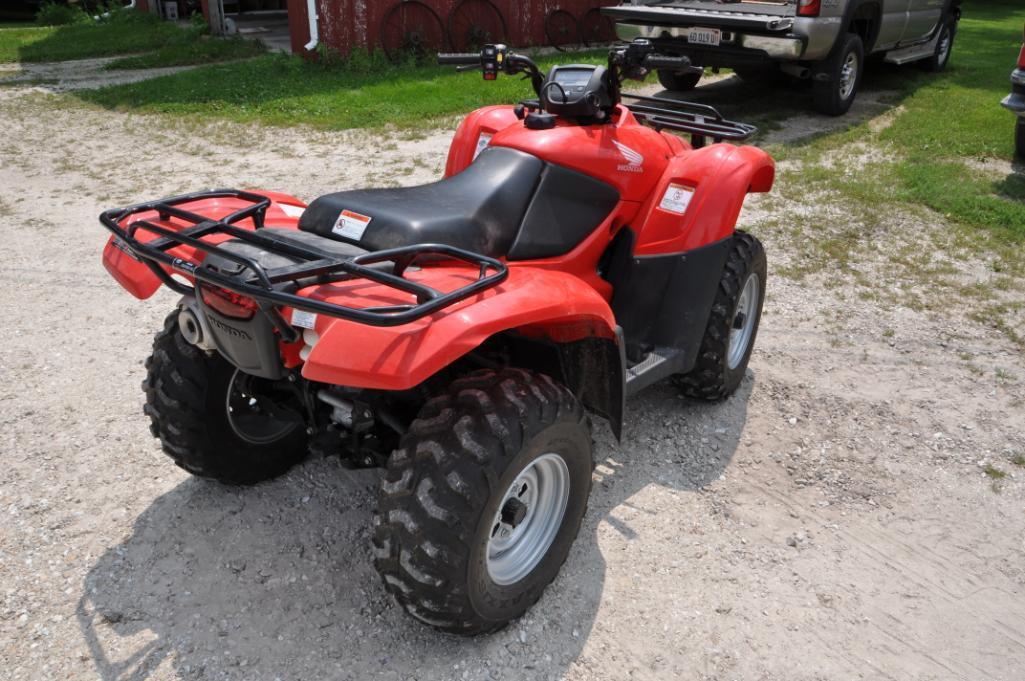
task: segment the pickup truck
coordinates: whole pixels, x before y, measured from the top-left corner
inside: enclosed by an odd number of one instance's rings
[[[815,108],[826,115],[840,115],[848,111],[855,98],[869,55],[896,64],[917,62],[929,71],[942,71],[947,65],[960,17],[960,0],[629,0],[623,4],[602,10],[615,21],[618,38],[629,41],[639,38],[650,40],[659,53],[689,58],[691,66],[682,69],[658,71],[659,82],[669,91],[686,91],[696,86],[705,67],[730,67],[742,80],[762,80],[779,71],[794,77],[812,80]]]

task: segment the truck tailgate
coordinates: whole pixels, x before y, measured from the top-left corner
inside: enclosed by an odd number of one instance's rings
[[[651,25],[699,25],[774,32],[786,32],[794,25],[795,4],[782,2],[747,2],[723,3],[705,0],[677,1],[651,5],[623,5],[604,8],[603,12],[617,21],[626,21]]]

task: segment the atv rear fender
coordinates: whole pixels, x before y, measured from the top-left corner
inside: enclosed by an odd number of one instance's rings
[[[152,296],[161,285],[161,281],[146,264],[130,255],[119,243],[116,237],[110,237],[104,249],[102,259],[104,267],[118,283],[136,298],[144,300]],[[287,194],[261,190],[250,190],[272,200],[264,219],[267,226],[297,229],[299,216],[307,206],[304,202]],[[223,217],[249,204],[236,198],[212,198],[199,200],[182,205],[185,208],[215,220]],[[177,230],[182,228],[182,224],[173,220],[161,221],[155,211],[134,215],[130,221],[151,220],[158,225]],[[187,246],[180,246],[170,252],[186,260],[201,262],[205,254]],[[135,237],[143,242],[148,242],[158,237],[149,231],[139,231]],[[206,240],[214,245],[225,238],[212,237]],[[251,221],[243,221],[239,226],[252,227]]]
[[[768,192],[773,185],[775,168],[773,158],[757,147],[714,144],[673,158],[636,223],[641,226],[633,254],[640,256],[686,252],[725,239],[732,234],[747,194],[751,192]]]
[[[398,327],[371,326],[318,314],[311,331],[306,332],[302,375],[309,380],[364,389],[407,390],[423,382],[499,333],[514,331],[527,338],[551,342],[558,348],[564,379],[589,408],[608,418],[618,436],[623,410],[623,369],[615,319],[607,302],[593,288],[575,276],[557,271],[510,266],[508,278],[497,286],[425,318]],[[352,305],[371,304],[381,305],[398,304],[394,291],[362,282],[348,282],[309,290],[310,297]],[[452,286],[456,278],[468,276],[465,268],[432,267],[421,270],[422,282],[443,290]]]

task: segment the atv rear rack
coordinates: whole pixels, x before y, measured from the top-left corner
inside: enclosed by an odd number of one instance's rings
[[[174,279],[165,267],[201,282],[228,289],[253,299],[288,341],[297,337],[293,329],[284,320],[276,306],[285,306],[374,326],[397,326],[419,319],[499,284],[508,276],[507,266],[495,259],[448,245],[436,244],[419,244],[371,252],[355,256],[341,256],[298,242],[285,242],[260,234],[271,199],[259,194],[233,189],[221,189],[204,192],[186,194],[107,211],[101,214],[100,221],[114,236],[114,245],[146,265],[166,286],[183,295],[196,295],[195,287]],[[365,279],[417,297],[416,303],[379,307],[355,308],[296,295],[289,291],[317,284],[329,284],[353,279]],[[406,269],[422,256],[459,261],[478,268],[477,280],[447,293],[403,277]],[[273,268],[266,267],[248,258],[202,239],[216,235],[225,235],[249,243],[274,254],[300,260],[296,264]],[[181,207],[191,202],[219,198],[239,199],[250,204],[220,219],[212,219]],[[243,270],[233,275],[220,272],[201,262],[176,257],[167,252],[181,246],[188,246],[239,265]],[[162,221],[174,218],[191,225],[176,231],[142,218],[122,227],[126,220],[144,212],[156,212]],[[159,237],[145,243],[136,237],[141,230]],[[381,263],[393,263],[390,272],[370,267]],[[237,224],[251,218],[254,229],[243,228]]]
[[[756,126],[725,119],[717,109],[709,105],[654,96],[648,96],[626,93],[621,93],[621,97],[632,100],[639,103],[629,105],[630,110],[638,120],[659,130],[668,129],[690,133],[694,148],[704,147],[706,138],[711,138],[715,144],[725,140],[734,141],[743,141],[753,136],[758,131]]]

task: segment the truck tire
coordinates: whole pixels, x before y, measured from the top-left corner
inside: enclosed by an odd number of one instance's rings
[[[1015,133],[1015,150],[1017,157],[1021,160],[1025,160],[1025,118],[1021,117],[1016,118]]]
[[[524,613],[556,576],[578,532],[585,511],[593,467],[589,423],[577,398],[566,388],[544,375],[516,369],[482,370],[453,382],[447,392],[427,402],[391,457],[381,486],[374,535],[375,564],[387,589],[412,617],[444,631],[468,636],[496,630]]]
[[[848,33],[838,43],[833,52],[816,71],[813,89],[815,110],[827,115],[836,116],[846,113],[850,108],[856,96],[864,69],[864,50],[861,38],[856,34]],[[818,80],[819,75],[825,76],[825,80]]]
[[[703,73],[694,73],[682,72],[664,69],[659,69],[657,72],[658,81],[665,90],[673,92],[684,92],[694,89],[702,77]]]
[[[305,426],[298,403],[293,405],[282,391],[279,404],[262,392],[249,394],[242,391],[247,379],[238,376],[239,372],[217,353],[208,354],[189,344],[179,330],[176,313],[171,313],[154,340],[152,354],[146,361],[147,376],[142,385],[146,398],[144,411],[151,419],[151,433],[160,440],[164,452],[179,466],[193,475],[235,485],[249,485],[276,477],[304,459],[308,452]]]
[[[949,61],[956,32],[956,23],[951,17],[944,20],[940,30],[940,35],[933,55],[926,59],[920,61],[919,64],[924,70],[931,72],[940,72],[945,69]]]
[[[744,376],[758,331],[766,285],[767,265],[763,246],[755,237],[737,230],[721,277],[695,365],[689,373],[676,376],[675,382],[689,398],[713,401],[724,399],[736,390]]]

